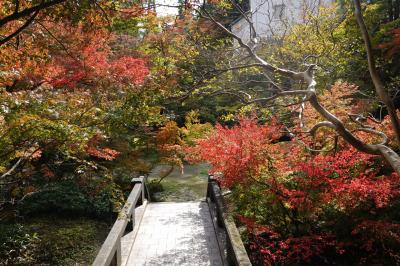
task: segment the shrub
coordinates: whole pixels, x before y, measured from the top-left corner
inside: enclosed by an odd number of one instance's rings
[[[36,215],[42,213],[53,213],[65,215],[87,215],[91,216],[104,217],[109,215],[113,212],[117,211],[123,200],[122,193],[113,183],[101,189],[97,193],[93,193],[92,187],[80,187],[77,183],[72,180],[64,180],[51,183],[43,187],[42,191],[26,199],[21,208],[22,215]]]

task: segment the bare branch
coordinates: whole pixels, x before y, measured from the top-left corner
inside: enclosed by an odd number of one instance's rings
[[[363,131],[369,133],[371,133],[380,136],[382,138],[382,142],[378,145],[387,145],[389,142],[389,140],[386,134],[380,131],[375,130],[371,128],[359,128],[355,130],[352,132]]]
[[[8,176],[12,175],[12,174],[15,170],[21,163],[23,161],[24,157],[19,158],[18,160],[7,172],[0,176],[0,179],[2,179]]]
[[[309,130],[304,133],[309,133],[310,135],[315,136],[315,135],[319,128],[324,127],[326,127],[336,130],[336,128],[334,124],[328,121],[324,121],[320,122],[315,125]]]
[[[242,91],[224,90],[220,90],[207,95],[211,96],[215,96],[225,94],[227,94],[235,96],[240,99],[243,103],[248,105],[249,104],[261,102],[268,102],[276,99],[283,96],[307,95],[309,92],[304,90],[290,91],[284,91],[278,92],[275,94],[269,97],[262,98],[258,98],[251,100],[251,95],[250,97],[244,98],[239,94],[244,94],[247,96],[249,96],[249,94]]]

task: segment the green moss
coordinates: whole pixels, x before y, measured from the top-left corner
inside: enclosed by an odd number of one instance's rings
[[[88,219],[61,220],[57,218],[45,219],[34,219],[31,223],[27,225],[30,229],[30,231],[36,231],[41,241],[41,246],[42,252],[40,256],[41,261],[59,265],[86,265],[91,263],[95,257],[97,252],[105,238],[108,232],[108,226],[106,223]]]

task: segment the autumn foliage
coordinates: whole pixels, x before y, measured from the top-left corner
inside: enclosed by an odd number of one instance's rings
[[[2,25],[0,33],[1,40],[18,33],[0,46],[0,215],[6,203],[18,209],[31,195],[38,194],[60,181],[72,182],[91,199],[104,200],[99,206],[109,211],[109,206],[118,206],[122,188],[129,189],[132,176],[149,172],[151,167],[139,157],[153,148],[157,153],[157,163],[165,163],[183,169],[184,163],[206,161],[211,165],[210,173],[215,175],[223,189],[230,190],[226,197],[235,213],[238,224],[244,228],[244,239],[253,265],[400,265],[400,176],[392,171],[381,158],[357,151],[349,145],[331,128],[320,127],[312,137],[307,130],[325,119],[306,101],[300,115],[299,104],[305,100],[296,95],[268,102],[270,96],[263,86],[282,83],[284,90],[304,89],[303,85],[279,75],[264,82],[260,70],[239,68],[234,71],[221,71],[227,66],[235,68],[236,52],[232,53],[231,41],[224,32],[217,30],[213,22],[192,12],[193,6],[184,0],[179,18],[158,18],[153,10],[144,5],[152,5],[151,1],[66,1],[18,18],[18,12],[50,1],[0,1],[0,18],[17,17]],[[360,45],[358,28],[349,29],[354,23],[353,19],[335,17],[336,9],[329,9],[312,18],[306,18],[309,23],[294,26],[284,39],[256,48],[262,58],[279,67],[287,65],[300,71],[312,58],[323,71],[316,69],[316,90],[318,99],[328,111],[341,120],[346,128],[364,143],[382,143],[382,135],[371,133],[374,129],[384,132],[388,137],[390,147],[397,153],[400,147],[384,109],[368,89],[367,71],[364,47]],[[400,42],[400,31],[395,23],[387,31],[378,26],[385,40],[376,40],[377,66],[387,89],[398,106],[398,58]],[[251,101],[240,113],[253,112],[251,117],[231,114],[240,104],[228,88],[246,95],[248,90],[268,98]],[[230,4],[224,1],[210,0],[204,10],[217,8],[209,14],[231,14]],[[236,117],[230,126],[216,123],[222,117]],[[378,20],[373,16],[367,26],[370,31]],[[194,95],[201,100],[200,105],[189,98]],[[35,20],[24,26],[31,16]]]
[[[400,28],[394,28],[396,29],[392,29],[389,33],[392,37],[392,40],[388,42],[378,45],[378,48],[386,50],[388,56],[391,57],[393,56],[400,51]]]
[[[195,157],[193,159],[199,159],[209,161],[212,165],[211,172],[224,174],[221,181],[225,186],[230,187],[237,183],[246,183],[248,175],[258,175],[262,167],[268,163],[269,155],[271,151],[269,148],[271,143],[277,140],[280,136],[280,127],[273,120],[270,125],[257,125],[255,118],[244,118],[240,120],[239,124],[231,128],[225,127],[221,125],[216,125],[214,134],[207,139],[199,140],[197,148],[187,150]]]
[[[69,27],[66,25],[61,25],[61,27],[70,29],[68,33],[59,37],[68,43],[72,43],[71,47],[68,52],[62,51],[52,55],[52,59],[48,62],[45,77],[46,82],[48,82],[54,87],[66,86],[70,88],[74,88],[78,85],[98,85],[99,82],[103,82],[119,84],[128,84],[137,85],[143,83],[144,78],[150,73],[144,60],[126,55],[114,55],[111,51],[110,42],[114,37],[105,31],[98,30],[93,32],[88,32],[84,30],[82,26],[74,27]],[[69,39],[73,36],[74,41]],[[69,34],[73,31],[73,35]]]
[[[109,169],[101,165],[109,161],[113,161],[122,153],[110,144],[110,139],[116,140],[123,134],[125,143],[136,137],[136,130],[125,131],[127,125],[140,123],[146,125],[148,118],[158,112],[158,108],[152,109],[145,104],[151,101],[151,89],[144,88],[146,78],[151,74],[148,58],[143,52],[138,52],[138,37],[134,35],[124,35],[110,28],[112,20],[125,21],[147,15],[139,7],[134,7],[121,10],[111,1],[104,0],[95,2],[89,1],[68,1],[40,10],[35,20],[16,36],[0,46],[0,124],[1,128],[0,145],[0,174],[2,178],[0,211],[4,202],[17,202],[22,199],[27,199],[26,195],[38,193],[44,184],[61,180],[67,176],[76,175],[85,185],[96,176],[106,178],[105,183],[113,184],[108,181]],[[12,16],[17,7],[21,12],[39,4],[34,1],[0,1],[0,18]],[[0,28],[1,39],[18,30],[29,17],[24,16],[18,19],[12,20]],[[122,37],[135,44],[126,49],[118,45],[117,41]],[[136,10],[134,14],[126,14],[127,9]],[[29,193],[25,193],[24,187],[29,187]],[[117,130],[124,131],[118,135]]]
[[[169,121],[162,127],[160,129],[157,133],[156,138],[157,148],[161,155],[161,161],[172,165],[176,165],[183,169],[183,164],[181,159],[182,155],[182,149],[183,141],[181,138],[180,130],[175,121]]]
[[[94,157],[110,161],[114,160],[118,155],[119,153],[118,151],[108,148],[104,148],[98,147],[101,140],[101,137],[98,135],[94,135],[88,142],[86,149],[87,154]]]
[[[312,154],[301,148],[293,141],[279,142],[282,133],[281,126],[273,118],[269,124],[258,124],[256,118],[241,118],[237,125],[230,128],[217,125],[213,134],[206,139],[199,140],[196,148],[188,151],[198,159],[210,162],[212,166],[211,172],[218,176],[221,184],[225,187],[230,188],[233,193],[232,199],[237,207],[238,220],[248,228],[248,246],[253,261],[258,265],[276,265],[329,264],[333,261],[351,261],[355,263],[375,263],[383,259],[391,263],[398,260],[391,252],[400,246],[399,226],[388,217],[397,217],[395,210],[399,207],[400,179],[399,175],[390,172],[381,159],[358,151],[346,144],[341,144],[339,151],[322,154]],[[385,225],[387,231],[378,230]]]

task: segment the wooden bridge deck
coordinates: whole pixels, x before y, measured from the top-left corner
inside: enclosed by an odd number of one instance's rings
[[[204,265],[215,266],[225,265],[252,266],[249,259],[237,228],[231,215],[227,212],[222,193],[214,178],[210,174],[208,182],[206,202],[162,203],[148,203],[145,194],[146,187],[144,177],[132,179],[133,186],[132,190],[94,261],[92,266],[118,266],[127,265],[131,266],[152,265],[175,265],[200,266]]]
[[[213,265],[218,266],[223,265],[222,256],[221,256],[213,221],[210,214],[209,205],[205,202],[186,202],[182,203],[149,203],[144,211],[143,216],[139,225],[135,236],[128,234],[122,238],[122,265],[188,265],[192,266]]]

